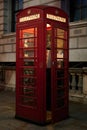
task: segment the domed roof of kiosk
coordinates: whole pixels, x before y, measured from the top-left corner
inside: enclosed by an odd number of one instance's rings
[[[30,6],[27,8],[36,8],[44,10],[44,9],[48,8],[52,8],[61,9],[62,11],[62,9],[54,6],[44,5],[37,5],[35,6]]]
[[[57,9],[61,11],[62,11],[62,14],[63,12],[66,16],[67,14],[64,10],[60,8],[55,6],[43,5],[38,5],[34,6],[30,6],[24,9],[26,10],[27,9],[31,9],[32,8],[44,10],[47,9]]]
[[[34,10],[32,9],[45,11],[46,10],[50,12],[51,13],[57,11],[59,11],[61,14],[61,16],[66,16],[64,17],[68,18],[68,16],[66,12],[62,9],[58,7],[46,5],[38,5],[34,6],[30,6],[21,10],[16,14],[19,15],[23,15],[21,16],[25,15],[26,11],[30,9]]]

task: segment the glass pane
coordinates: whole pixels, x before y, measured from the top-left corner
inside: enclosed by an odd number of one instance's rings
[[[34,66],[34,59],[26,59],[25,61],[24,59],[23,66]]]
[[[46,60],[47,68],[51,68],[51,50],[46,50]]]
[[[64,67],[64,64],[63,60],[64,56],[63,51],[62,49],[57,49],[57,67],[60,68]]]
[[[52,29],[50,24],[47,24],[47,35],[46,48],[46,60],[47,68],[51,68],[51,33]]]
[[[61,29],[57,29],[57,37],[61,38],[65,38],[65,31]]]
[[[57,48],[63,48],[64,46],[64,40],[60,39],[57,39]]]
[[[59,88],[60,86],[60,88],[64,86],[64,79],[58,79],[57,82],[57,87]]]
[[[81,0],[76,0],[75,4],[76,2],[76,4],[74,5],[79,6],[81,5]]]
[[[28,38],[30,39],[25,39],[23,40],[24,46],[25,48],[30,47],[34,47],[34,38]]]
[[[34,57],[34,51],[30,50],[24,50],[24,57],[27,57],[25,58],[30,57]]]
[[[46,44],[47,42],[46,47],[48,49],[52,48],[51,47],[51,25],[47,24],[47,39]]]
[[[64,89],[57,89],[57,97],[61,98],[62,97],[64,96]]]
[[[24,79],[23,77],[23,85],[27,86],[30,85],[32,86],[35,85],[35,79],[31,77],[29,78],[25,77]]]
[[[15,3],[15,11],[19,10],[19,0],[16,0]]]
[[[57,107],[63,107],[64,105],[64,99],[60,99],[58,100],[57,101],[57,105],[56,103]]]
[[[30,47],[34,47],[35,46],[36,48],[37,44],[37,28],[31,28],[29,29],[25,29],[20,31],[20,47],[29,48]]]
[[[64,56],[64,51],[61,49],[57,49],[57,58],[63,58]]]
[[[32,68],[24,68],[24,75],[34,75],[35,74],[35,70]]]
[[[23,0],[19,0],[19,9],[22,9],[23,7]]]
[[[31,96],[35,96],[35,92],[34,88],[32,88],[24,87],[23,90],[23,94],[26,95]]]
[[[80,9],[76,9],[75,12],[74,21],[81,20],[81,10]]]
[[[23,38],[35,37],[34,36],[34,28],[29,28],[31,29],[25,29],[21,32],[23,32]]]
[[[82,0],[82,5],[83,5],[87,6],[87,0]]]
[[[57,68],[63,68],[64,67],[64,63],[63,59],[57,59]]]
[[[34,107],[36,107],[36,100],[34,98],[26,97],[22,97],[21,99],[23,104],[26,105]]]
[[[82,19],[87,19],[87,7],[85,8],[83,8],[82,11]]]
[[[63,78],[64,76],[64,70],[57,70],[57,78]]]
[[[51,54],[52,50],[51,52],[52,39],[51,41],[52,37],[52,28],[50,24],[47,24],[46,27],[46,98],[47,96],[46,101],[46,109],[50,111],[51,109],[51,59],[52,61],[51,57]]]
[[[14,3],[15,7],[15,11],[16,11],[23,8],[23,0],[15,0],[15,5]]]

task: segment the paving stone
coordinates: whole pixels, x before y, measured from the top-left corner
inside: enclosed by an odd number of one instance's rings
[[[70,102],[69,105],[69,118],[68,118],[65,120],[59,122],[55,124],[50,124],[45,126],[41,126],[28,122],[24,122],[26,121],[19,120],[15,118],[15,92],[2,91],[1,93],[0,91],[0,130],[87,130],[87,104],[83,104],[75,102]]]

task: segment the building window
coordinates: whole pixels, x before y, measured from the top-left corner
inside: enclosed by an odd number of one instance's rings
[[[14,1],[12,0],[12,6],[11,4],[12,10],[12,17],[11,28],[11,32],[15,32],[15,27],[16,23],[15,25],[16,21],[16,16],[17,12],[19,12],[23,7],[23,0],[16,0]]]
[[[86,20],[87,18],[87,0],[70,0],[70,22],[82,20]]]
[[[15,32],[16,28],[15,29],[16,25],[16,16],[17,12],[19,12],[22,8],[23,10],[23,0],[14,0],[16,1],[10,0],[4,0],[5,12],[4,25],[4,32],[6,33]]]
[[[69,4],[70,0],[61,0],[61,7],[69,16]]]

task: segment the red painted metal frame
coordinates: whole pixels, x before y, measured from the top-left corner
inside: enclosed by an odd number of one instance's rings
[[[46,82],[46,24],[49,23],[52,25],[52,62],[54,62],[55,58],[56,58],[54,53],[55,53],[54,47],[55,49],[54,42],[54,29],[56,26],[67,31],[67,50],[66,67],[67,65],[66,77],[65,88],[66,86],[65,95],[65,99],[66,103],[65,107],[58,109],[55,108],[56,97],[55,96],[56,90],[55,79],[56,81],[55,74],[55,66],[52,66],[51,77],[52,81],[51,82],[51,106],[52,118],[51,122],[55,123],[56,122],[63,119],[68,117],[69,112],[68,111],[68,71],[68,59],[69,61],[68,54],[68,41],[69,37],[68,17],[66,13],[62,10],[55,7],[43,6],[33,6],[35,7],[30,7],[21,11],[17,14],[17,18],[16,33],[16,117],[22,118],[28,120],[41,124],[45,124],[46,122]],[[36,86],[37,100],[37,105],[33,108],[26,105],[26,106],[20,103],[21,99],[20,82],[21,75],[20,68],[21,64],[19,56],[20,52],[20,45],[19,47],[20,40],[19,31],[25,29],[33,28],[36,27],[37,29],[37,54],[36,73],[37,82]],[[46,18],[46,14],[50,14],[55,15],[55,12],[58,16],[66,18],[66,23],[61,23],[63,22],[56,21],[49,19]],[[31,15],[36,14],[39,13],[41,18],[37,19],[23,22],[19,22],[19,19],[28,15]]]
[[[59,86],[56,86],[57,81],[56,76],[56,72],[57,70],[61,70],[59,69],[56,70],[56,64],[57,64],[55,59],[56,57],[56,51],[55,48],[57,47],[53,44],[53,52],[54,50],[53,54],[54,52],[52,59],[54,63],[54,66],[52,68],[52,72],[53,78],[52,83],[53,81],[52,86],[52,122],[54,123],[64,119],[68,117],[69,115],[68,116],[69,112],[68,107],[69,106],[68,102],[69,98],[68,100],[68,45],[67,48],[63,47],[65,48],[62,48],[67,50],[64,52],[67,53],[67,57],[65,58],[64,59],[64,65],[65,65],[63,69],[64,69],[64,94],[65,92],[64,97],[64,102],[65,102],[63,107],[56,108],[56,104],[57,106],[56,101],[57,96],[56,92],[57,94],[56,90],[57,92],[56,88]],[[63,24],[62,27],[59,23],[58,25],[57,22],[54,22],[53,25],[53,31],[55,28],[62,29],[67,32],[67,38],[68,36],[68,26],[63,27]],[[54,35],[55,32],[53,32],[53,42],[54,44],[55,42],[55,35],[54,37],[55,33]],[[65,42],[67,42],[67,46],[68,44],[68,40]],[[58,78],[60,78],[59,76]]]

